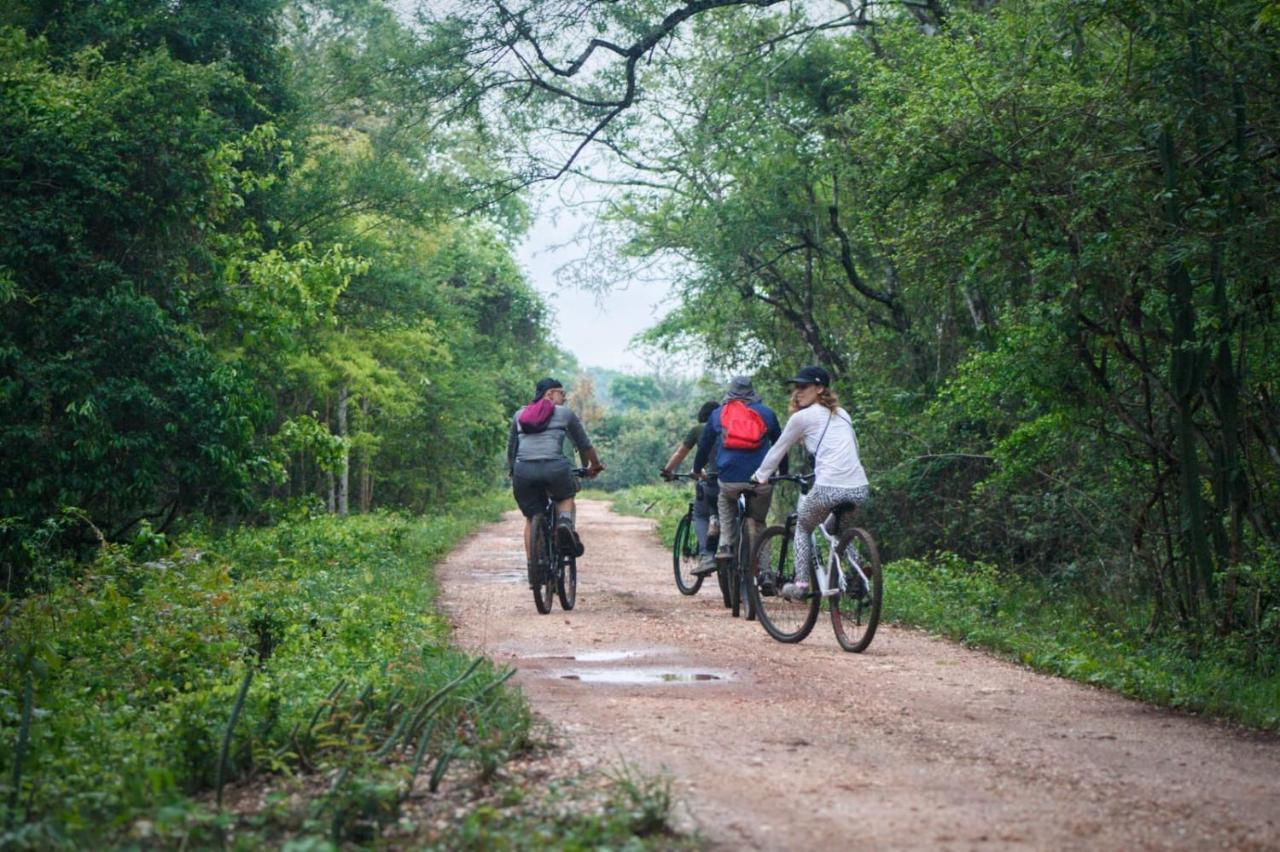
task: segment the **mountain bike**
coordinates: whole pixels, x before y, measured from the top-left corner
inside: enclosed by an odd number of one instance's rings
[[[800,642],[810,634],[823,607],[828,610],[837,641],[846,652],[863,652],[872,641],[879,621],[883,595],[883,572],[874,538],[865,529],[853,528],[834,534],[826,528],[831,518],[816,527],[811,535],[815,564],[811,566],[810,575],[816,581],[811,592],[802,600],[789,600],[781,595],[783,586],[795,579],[794,551],[792,547],[798,515],[792,512],[784,525],[768,527],[754,547],[747,586],[762,626],[777,641],[789,643]],[[806,492],[813,479],[812,474],[773,476],[770,482],[787,481],[798,482]],[[856,509],[856,504],[845,504],[834,508],[835,530],[841,530],[841,521]]]
[[[553,604],[553,594],[558,597],[564,611],[572,610],[576,602],[576,558],[574,554],[562,551],[555,535],[558,513],[555,503],[548,497],[542,511],[532,518],[531,555],[528,566],[529,580],[537,610],[540,614],[550,614]],[[571,472],[579,480],[587,474],[587,468],[578,468]]]
[[[686,512],[678,523],[672,549],[673,568],[676,586],[683,595],[692,596],[700,590],[705,575],[694,573],[701,565],[701,555],[694,526],[694,512],[696,500],[689,502]],[[697,478],[690,474],[670,474],[663,477],[669,481],[691,480],[697,483]],[[708,533],[706,548],[713,553],[718,540],[718,534]]]

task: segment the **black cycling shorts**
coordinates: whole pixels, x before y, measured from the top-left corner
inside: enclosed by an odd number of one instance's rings
[[[547,498],[557,502],[574,496],[578,489],[567,459],[541,461],[516,461],[512,479],[514,496],[523,515],[529,519],[543,511]]]

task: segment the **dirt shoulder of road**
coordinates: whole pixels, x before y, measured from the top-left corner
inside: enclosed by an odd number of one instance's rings
[[[786,849],[857,845],[878,848],[1280,848],[1280,745],[1275,738],[1179,715],[1027,669],[911,630],[883,626],[866,654],[843,654],[824,620],[799,646],[775,643],[757,623],[732,619],[709,583],[696,597],[681,596],[673,584],[670,554],[658,544],[651,520],[614,515],[605,502],[579,501],[579,526],[588,550],[579,564],[578,602],[574,611],[537,615],[525,578],[520,516],[513,512],[464,543],[438,570],[443,603],[460,646],[518,668],[516,682],[560,737],[574,765],[605,768],[625,766],[670,776],[679,800],[677,824],[702,833],[714,847]]]

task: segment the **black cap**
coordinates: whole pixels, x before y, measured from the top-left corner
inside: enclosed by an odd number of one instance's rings
[[[814,365],[802,367],[797,373],[796,377],[790,380],[791,383],[802,384],[815,384],[825,386],[830,386],[830,375],[824,368]]]
[[[563,388],[563,384],[558,380],[548,377],[538,381],[536,385],[536,393],[534,401],[541,400],[550,389]]]

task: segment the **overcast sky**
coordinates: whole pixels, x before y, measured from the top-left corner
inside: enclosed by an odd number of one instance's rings
[[[580,289],[556,273],[567,264],[588,260],[589,245],[586,239],[572,241],[591,221],[592,207],[570,208],[560,201],[558,192],[549,192],[542,198],[539,215],[517,252],[518,259],[533,286],[547,298],[555,313],[556,327],[553,334],[561,345],[572,353],[583,367],[595,366],[634,372],[650,372],[642,353],[628,350],[630,339],[654,323],[662,313],[660,303],[668,296],[668,287],[662,282],[635,282],[624,288],[614,288],[600,295]]]

